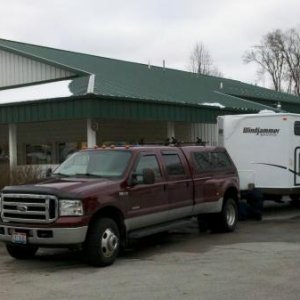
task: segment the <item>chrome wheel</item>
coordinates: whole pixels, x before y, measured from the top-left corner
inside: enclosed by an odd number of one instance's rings
[[[115,221],[110,218],[99,218],[93,222],[90,226],[84,247],[85,254],[85,258],[90,265],[97,266],[107,266],[113,264],[118,254],[121,242],[121,238],[119,228]]]
[[[113,256],[118,248],[119,243],[118,236],[109,228],[107,228],[103,233],[101,239],[101,251],[103,254],[103,256],[108,258]]]
[[[236,220],[236,210],[234,206],[230,203],[228,203],[226,211],[226,217],[227,225],[229,226],[233,226],[235,224]]]

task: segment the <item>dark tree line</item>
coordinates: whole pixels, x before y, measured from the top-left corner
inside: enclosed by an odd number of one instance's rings
[[[248,63],[253,62],[259,66],[258,72],[262,74],[267,74],[271,79],[273,86],[276,91],[285,91],[300,96],[300,34],[298,30],[294,28],[284,31],[278,29],[263,36],[260,44],[253,46],[251,50],[246,52],[243,62]]]

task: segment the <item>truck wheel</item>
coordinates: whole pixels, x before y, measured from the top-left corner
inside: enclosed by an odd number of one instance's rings
[[[290,205],[294,207],[299,208],[300,206],[300,199],[299,194],[293,194],[291,195],[290,196],[291,200]]]
[[[9,254],[13,257],[17,259],[29,259],[34,257],[38,249],[38,247],[34,246],[27,246],[11,244],[6,244],[6,247]]]
[[[115,260],[118,254],[120,246],[120,235],[118,227],[113,219],[106,218],[102,218],[97,220],[92,224],[87,237],[85,245],[85,254],[87,262],[91,265],[96,266],[102,266],[100,267],[111,265]]]
[[[217,214],[211,221],[211,230],[214,232],[233,232],[235,229],[237,223],[238,217],[238,212],[237,205],[235,200],[231,198],[229,198],[225,200],[221,213]]]

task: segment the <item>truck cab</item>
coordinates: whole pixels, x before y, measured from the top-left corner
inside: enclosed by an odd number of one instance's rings
[[[83,150],[72,155],[53,172],[50,177],[29,185],[9,186],[2,189],[0,208],[1,213],[0,228],[0,241],[5,242],[10,255],[16,258],[28,258],[33,256],[39,247],[81,247],[89,264],[100,266],[105,266],[113,263],[120,248],[125,246],[129,238],[136,238],[167,230],[185,220],[196,217],[207,222],[210,229],[228,232],[235,230],[237,219],[237,208],[239,196],[239,181],[236,168],[224,148],[191,146],[182,147],[162,146],[131,147],[109,147]]]

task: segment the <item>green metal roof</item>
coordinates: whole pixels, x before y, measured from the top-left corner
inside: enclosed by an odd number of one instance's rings
[[[0,39],[0,48],[40,60],[47,63],[63,67],[77,73],[78,77],[73,79],[70,88],[73,94],[72,99],[79,96],[78,103],[87,98],[87,88],[90,74],[95,74],[95,79],[92,99],[94,104],[105,100],[112,105],[114,101],[125,106],[140,105],[133,108],[140,113],[135,116],[139,118],[147,117],[146,106],[150,104],[157,109],[154,119],[159,119],[159,110],[163,110],[167,104],[169,113],[164,115],[164,118],[171,120],[177,119],[175,110],[171,114],[170,107],[181,107],[182,115],[184,109],[191,110],[203,110],[197,118],[192,118],[196,122],[200,116],[204,117],[202,112],[211,114],[211,119],[215,117],[215,110],[218,115],[226,113],[256,112],[263,109],[269,108],[267,104],[272,105],[277,101],[295,104],[300,103],[299,97],[277,92],[229,79],[203,75],[198,75],[188,72],[152,66],[142,64],[123,61],[68,51],[39,46]],[[1,110],[7,110],[8,106],[20,109],[20,106],[35,105],[31,103],[17,103],[19,104],[0,105],[0,122],[3,122]],[[183,121],[191,121],[191,116],[187,114]],[[57,100],[46,102],[57,105]],[[117,117],[112,111],[108,117]],[[70,112],[75,107],[69,107]],[[254,102],[260,100],[264,103]],[[19,115],[15,111],[13,115]]]

